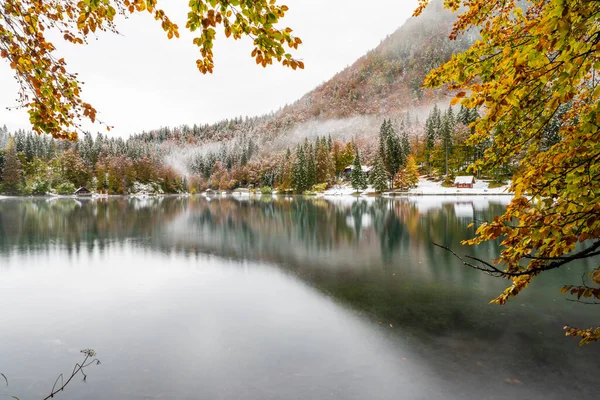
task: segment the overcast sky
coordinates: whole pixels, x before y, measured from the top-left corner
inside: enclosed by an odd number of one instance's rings
[[[417,0],[379,0],[375,2],[352,0],[286,0],[281,2],[291,7],[284,20],[304,42],[296,55],[306,63],[305,71],[294,71],[275,65],[262,69],[250,57],[252,46],[250,39],[235,41],[218,36],[215,46],[215,72],[211,75],[201,75],[194,66],[198,53],[191,41],[193,36],[185,30],[186,0],[159,2],[179,26],[182,34],[180,39],[168,40],[157,22],[148,14],[140,14],[118,22],[121,35],[103,34],[86,46],[75,46],[56,41],[60,56],[64,56],[71,72],[78,72],[85,83],[83,97],[98,110],[98,118],[116,127],[109,134],[121,136],[163,126],[212,122],[237,116],[253,116],[268,113],[294,101],[353,62],[398,28],[409,17],[416,6]],[[5,107],[15,105],[17,89],[11,70],[6,62],[0,61],[0,124],[5,124],[11,129],[28,128],[27,114],[23,111],[6,111]],[[87,124],[85,128],[95,132],[101,128]]]

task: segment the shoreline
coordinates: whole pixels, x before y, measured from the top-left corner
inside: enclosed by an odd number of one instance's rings
[[[134,194],[121,194],[97,196],[81,196],[67,195],[63,196],[51,195],[30,195],[26,196],[14,195],[0,195],[0,200],[21,199],[62,199],[85,200],[95,200],[111,198],[126,198],[147,199],[169,197],[186,197],[201,196],[207,198],[232,197],[238,198],[253,197],[292,197],[315,198],[379,198],[426,197],[453,197],[457,196],[466,197],[484,197],[488,196],[501,197],[514,197],[514,193],[502,193],[494,192],[484,193],[480,192],[470,193],[459,192],[431,193],[396,193],[392,192],[376,193],[361,193],[357,194],[343,193],[326,193],[304,194],[282,193],[263,194],[259,193],[251,193],[237,194],[233,192],[224,193],[195,193],[197,194],[185,193],[161,194],[146,196],[142,196]]]

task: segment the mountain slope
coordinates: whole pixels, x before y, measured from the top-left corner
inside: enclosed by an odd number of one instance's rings
[[[466,49],[476,36],[467,36],[454,41],[448,39],[454,18],[453,14],[443,8],[441,0],[431,2],[421,16],[407,20],[400,28],[386,38],[374,49],[348,67],[295,102],[272,114],[253,118],[236,118],[209,125],[161,129],[136,135],[131,139],[160,144],[164,154],[177,150],[176,158],[181,159],[182,150],[193,159],[192,153],[214,152],[226,142],[228,147],[250,140],[258,146],[259,152],[265,155],[293,146],[304,137],[331,134],[332,138],[369,137],[378,132],[382,118],[403,119],[409,111],[413,119],[436,102],[445,103],[449,100],[445,89],[427,90],[420,87],[428,71],[449,59],[452,54]]]
[[[345,118],[358,115],[394,115],[406,110],[428,104],[443,96],[444,91],[425,91],[420,87],[427,72],[450,58],[453,53],[466,49],[472,41],[472,37],[464,37],[454,42],[448,39],[454,17],[451,13],[444,9],[440,0],[430,4],[421,17],[408,19],[399,29],[382,41],[379,46],[362,57],[352,65],[304,96],[297,102],[283,110],[284,113],[298,114],[297,120],[305,120],[313,118]]]

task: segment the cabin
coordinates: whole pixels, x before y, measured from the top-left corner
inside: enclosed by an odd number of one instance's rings
[[[473,188],[474,182],[475,184],[475,180],[474,176],[457,176],[455,179],[455,184],[457,188]]]
[[[348,165],[343,171],[343,172],[345,179],[350,180],[351,178],[351,174],[354,167],[353,165]],[[366,165],[361,165],[361,168],[366,177],[368,178],[370,173],[372,169],[372,167],[364,166]]]
[[[84,187],[80,187],[73,193],[77,196],[91,196],[92,194],[92,192],[88,189]]]

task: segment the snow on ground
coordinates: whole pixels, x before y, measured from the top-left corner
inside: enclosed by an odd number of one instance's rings
[[[407,194],[420,195],[442,195],[446,196],[475,195],[513,195],[508,190],[508,184],[497,188],[489,188],[489,182],[485,181],[476,181],[472,189],[468,188],[443,187],[441,182],[435,182],[424,179],[419,179],[418,186],[410,190]],[[340,185],[336,185],[329,189],[323,192],[323,196],[339,196],[356,195],[356,192],[349,183]],[[362,195],[374,194],[374,189],[370,186],[366,190],[359,193]]]
[[[435,195],[481,195],[490,194],[497,195],[501,194],[508,195],[513,195],[508,190],[508,184],[497,188],[489,188],[489,182],[477,180],[472,189],[468,188],[444,187],[442,186],[442,182],[435,182],[424,179],[420,179],[417,188],[411,189],[410,194]]]

